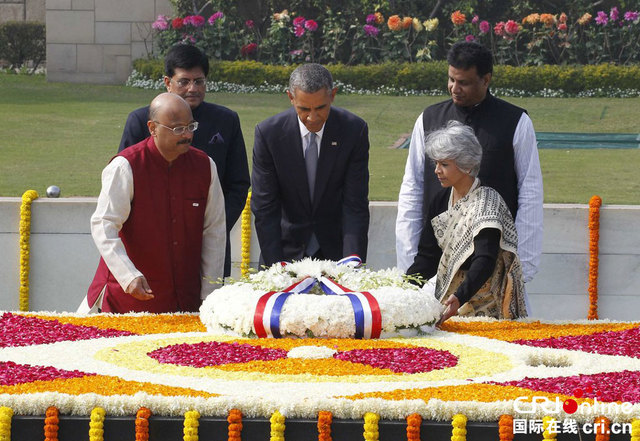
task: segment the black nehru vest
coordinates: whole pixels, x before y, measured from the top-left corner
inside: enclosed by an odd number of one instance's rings
[[[518,196],[517,177],[515,173],[513,139],[516,128],[524,110],[505,101],[494,97],[488,92],[486,98],[479,104],[470,108],[457,107],[451,99],[428,107],[423,113],[423,121],[425,133],[445,127],[448,121],[455,120],[472,127],[483,149],[483,155],[478,177],[483,185],[491,187],[498,191],[505,201],[512,215],[515,219],[518,203]],[[425,213],[437,191],[442,188],[434,173],[435,165],[431,158],[425,157],[423,213]]]

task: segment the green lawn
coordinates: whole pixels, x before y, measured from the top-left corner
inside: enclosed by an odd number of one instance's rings
[[[54,184],[61,187],[63,196],[96,196],[100,186],[100,171],[116,151],[128,112],[149,102],[157,92],[122,87],[49,83],[41,76],[30,77],[0,74],[0,132],[3,136],[0,145],[0,196],[18,196],[28,189],[34,189],[43,194],[47,186]],[[544,181],[546,202],[587,203],[592,194],[599,194],[606,204],[640,204],[640,149],[634,150],[540,150]],[[348,109],[361,116],[369,123],[371,147],[370,169],[371,173],[370,195],[372,200],[396,200],[408,151],[388,149],[402,134],[410,133],[416,118],[425,106],[444,99],[440,97],[386,97],[338,95],[335,104]],[[591,98],[585,99],[510,98],[510,102],[528,109],[537,131],[598,132],[640,133],[640,98],[620,99]],[[208,100],[228,106],[239,113],[250,156],[255,123],[290,106],[286,95],[244,94],[208,94]]]

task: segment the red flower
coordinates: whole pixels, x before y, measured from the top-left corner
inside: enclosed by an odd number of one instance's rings
[[[247,56],[253,53],[257,50],[257,44],[255,43],[250,43],[243,46],[242,45],[241,51],[241,55],[246,56]]]
[[[253,29],[254,27],[254,21],[249,19],[245,21],[245,26],[250,29]]]
[[[305,31],[304,27],[302,26],[294,26],[294,33],[296,37],[300,37],[304,35]]]
[[[568,27],[566,23],[560,23],[558,26],[558,30],[562,31],[566,31]]]
[[[297,17],[293,20],[293,25],[296,26],[303,26],[305,21],[305,18],[301,16]]]
[[[181,29],[183,26],[183,19],[178,17],[172,20],[172,28],[175,29]]]
[[[308,31],[313,32],[317,30],[318,26],[317,22],[313,20],[310,19],[305,21],[304,26]]]
[[[511,35],[516,35],[519,31],[519,27],[517,23],[513,20],[508,20],[505,25],[504,28],[507,33]]]
[[[504,36],[505,32],[505,23],[501,21],[501,22],[496,23],[496,24],[494,27],[494,31],[495,35],[500,36]]]

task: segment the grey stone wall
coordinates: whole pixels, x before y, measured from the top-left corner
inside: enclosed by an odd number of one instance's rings
[[[153,52],[151,23],[161,14],[172,15],[172,8],[167,0],[46,0],[47,60],[47,81],[112,84],[121,84],[127,79],[132,67],[132,60],[143,57]]]
[[[45,22],[45,0],[0,0],[0,23],[11,21],[34,21]]]

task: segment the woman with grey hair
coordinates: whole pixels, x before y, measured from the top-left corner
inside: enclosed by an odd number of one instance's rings
[[[517,235],[513,219],[504,201],[496,190],[482,185],[477,177],[482,157],[482,149],[471,127],[456,121],[450,121],[446,127],[429,133],[426,138],[426,154],[435,164],[435,173],[443,188],[436,194],[426,213],[428,221],[423,230],[414,262],[406,273],[410,275],[418,275],[425,280],[435,277],[435,296],[446,306],[440,324],[455,314],[470,316],[488,316],[507,319],[526,316],[524,301],[524,284],[520,262],[517,255]]]

